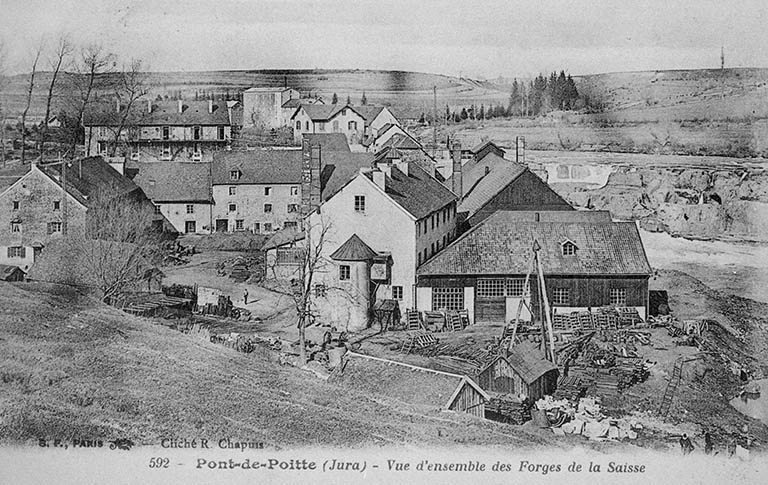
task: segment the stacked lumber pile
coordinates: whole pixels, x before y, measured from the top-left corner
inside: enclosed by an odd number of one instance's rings
[[[446,316],[444,312],[438,311],[424,311],[424,323],[427,328],[433,331],[441,332],[445,330],[446,326]]]
[[[490,419],[506,423],[519,425],[523,424],[531,419],[531,415],[530,411],[532,406],[529,402],[518,400],[510,396],[501,395],[492,397],[490,401],[485,404],[486,413],[491,413]]]
[[[614,375],[618,380],[618,390],[622,391],[639,382],[643,382],[648,378],[650,374],[643,363],[640,361],[630,361],[618,363],[615,367],[610,369],[610,373]]]
[[[595,381],[595,390],[598,395],[603,398],[611,398],[615,399],[619,397],[619,378],[608,371],[600,370],[597,374]]]
[[[243,283],[254,277],[259,278],[263,277],[264,267],[263,257],[259,256],[238,256],[238,257],[217,263],[217,274],[220,276],[228,276],[239,283]]]
[[[558,383],[557,389],[552,397],[556,400],[563,400],[565,399],[574,402],[584,396],[591,383],[591,380],[588,382],[578,376],[570,375],[560,379]]]
[[[607,329],[614,330],[626,327],[632,327],[643,322],[637,311],[634,307],[599,307],[589,311],[583,311],[573,312],[566,314],[557,314],[553,315],[553,330],[563,332],[574,332],[576,331],[587,332],[598,329]]]

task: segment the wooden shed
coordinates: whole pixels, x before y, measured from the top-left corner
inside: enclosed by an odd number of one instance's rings
[[[340,371],[332,376],[331,380],[353,388],[399,400],[407,403],[434,409],[464,412],[481,418],[485,417],[485,404],[491,397],[485,392],[469,377],[351,352],[345,355]]]
[[[0,264],[0,281],[13,282],[24,281],[25,273],[22,269],[16,266]]]
[[[557,367],[551,362],[543,358],[542,352],[536,346],[523,343],[512,348],[506,357],[500,356],[492,360],[479,374],[477,378],[478,383],[483,390],[487,392],[527,396],[532,400],[538,400],[544,396],[553,394],[556,389],[559,372]]]

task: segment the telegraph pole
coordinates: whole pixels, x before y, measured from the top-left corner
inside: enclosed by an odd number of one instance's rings
[[[437,105],[436,88],[436,84],[433,87],[433,144],[432,155],[433,159],[436,155],[437,141]]]

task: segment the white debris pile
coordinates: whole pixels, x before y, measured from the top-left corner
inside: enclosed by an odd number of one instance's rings
[[[636,439],[638,431],[642,429],[642,425],[635,419],[615,419],[606,417],[602,412],[599,397],[581,398],[575,408],[568,400],[553,400],[550,395],[536,402],[536,408],[546,411],[553,432],[558,435],[572,434],[584,436],[592,440],[600,441],[613,440],[620,441],[626,439]]]

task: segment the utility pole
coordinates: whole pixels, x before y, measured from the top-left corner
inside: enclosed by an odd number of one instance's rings
[[[436,84],[433,87],[433,143],[432,156],[434,159],[436,155],[437,143],[437,105],[436,88]]]

